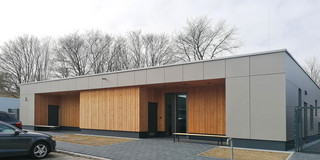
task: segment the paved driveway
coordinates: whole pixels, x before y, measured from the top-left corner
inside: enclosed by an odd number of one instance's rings
[[[125,160],[129,159],[134,160],[157,160],[162,159],[179,160],[183,159],[188,160],[222,160],[218,159],[209,157],[198,156],[198,154],[206,151],[215,147],[216,145],[205,143],[198,143],[178,142],[174,143],[171,138],[150,138],[148,139],[141,139],[139,140],[121,143],[105,146],[100,147],[88,146],[78,144],[63,142],[57,142],[57,149],[73,152],[90,155],[94,156],[107,158],[115,160]],[[311,160],[320,159],[320,154],[300,153],[299,152],[293,154],[290,160]],[[49,134],[57,135],[60,134],[71,134],[64,132],[49,132]]]
[[[180,142],[174,144],[171,140],[163,139],[157,139],[151,138],[153,139],[146,139],[127,142],[121,143],[105,146],[100,147],[86,146],[77,144],[73,144],[64,142],[57,142],[57,148],[63,150],[102,157],[117,160],[125,160],[129,159],[134,160],[155,160],[164,159],[179,160],[183,159],[186,160],[191,159],[189,160],[199,159],[203,160],[208,159],[214,159],[206,157],[198,156],[196,155],[200,153],[208,150],[216,146],[210,144],[188,143]]]
[[[69,154],[65,154],[54,152],[50,153],[44,160],[92,160],[94,159],[88,158],[83,157],[68,155]],[[14,160],[34,160],[28,156],[20,156],[18,157],[12,157],[0,158],[0,160],[9,160],[7,159]]]

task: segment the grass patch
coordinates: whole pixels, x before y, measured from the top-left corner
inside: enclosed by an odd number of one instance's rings
[[[275,152],[267,151],[250,150],[242,149],[234,149],[234,159],[237,160],[285,160],[291,155],[288,153]],[[212,149],[207,151],[200,154],[202,156],[212,157],[216,158],[229,159],[231,158],[231,152],[230,148],[218,147]]]
[[[72,134],[68,135],[62,135],[54,136],[57,142],[58,141],[73,143],[84,145],[95,146],[102,146],[114,144],[131,141],[133,141],[133,139],[120,138],[112,137],[95,136],[87,135],[79,135]]]

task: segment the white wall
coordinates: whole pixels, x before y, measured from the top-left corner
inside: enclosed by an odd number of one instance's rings
[[[298,93],[299,87],[302,91],[302,106],[304,102],[308,103],[308,106],[312,105],[315,106],[315,100],[318,100],[318,105],[319,107],[320,95],[320,90],[306,74],[289,55],[286,55],[286,86],[287,90],[286,101],[287,118],[286,116],[287,122],[287,140],[293,140],[295,132],[294,131],[294,107],[299,105],[298,104]],[[308,115],[307,119],[308,125],[307,124],[308,130],[308,135],[311,135],[318,134],[318,122],[320,122],[319,108],[318,111],[318,116],[314,116],[314,128],[315,129],[311,130],[310,123],[310,110],[308,110]],[[305,95],[305,91],[307,91],[307,95]]]
[[[35,85],[23,85],[25,86],[20,86],[20,119],[23,125],[34,125],[34,112],[35,100],[34,93]]]
[[[285,141],[286,139],[285,96],[285,58],[286,52],[278,52],[278,53],[259,55],[254,55],[246,57],[227,59],[226,66],[226,100],[227,106],[226,113],[227,119],[227,136],[238,138],[255,139],[281,141]]]

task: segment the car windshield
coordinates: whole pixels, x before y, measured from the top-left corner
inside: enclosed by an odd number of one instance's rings
[[[10,133],[11,134],[12,132],[12,135],[15,131],[15,129],[8,126],[4,124],[0,124],[0,134],[6,134]]]
[[[16,121],[16,119],[12,116],[8,114],[4,114],[0,113],[0,121],[9,122]]]

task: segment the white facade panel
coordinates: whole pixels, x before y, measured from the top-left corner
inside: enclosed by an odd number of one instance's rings
[[[147,84],[162,83],[164,83],[164,68],[151,68],[153,69],[148,69],[147,72]]]
[[[226,72],[225,66],[226,68],[226,61],[224,60],[219,60],[217,61],[212,61],[204,62],[204,79],[212,79],[225,78],[226,75],[225,70]]]
[[[204,70],[204,68],[203,63],[196,63],[192,64],[189,64],[183,65],[183,80],[185,81],[202,80],[203,80]]]
[[[76,89],[75,83],[75,79],[65,79],[67,80],[62,80],[58,81],[58,85],[59,89],[58,91],[72,91]]]
[[[35,109],[34,111],[35,98],[34,94],[20,94],[20,119],[24,126],[25,125],[34,125],[34,115]]]
[[[227,78],[226,81],[226,133],[228,137],[251,139],[250,132],[250,98],[249,81],[249,77],[238,77],[236,78]]]
[[[102,84],[102,88],[115,87],[117,87],[118,83],[117,85],[118,80],[118,76],[115,72],[114,74],[103,75],[101,76]]]
[[[106,80],[102,79],[107,77],[106,76],[100,75],[98,76],[96,76],[88,77],[88,85],[90,89],[95,89],[102,88],[102,85],[103,81],[109,80],[107,78]]]
[[[123,73],[118,73],[118,86],[127,86],[134,85],[135,83],[135,77],[134,72],[121,72]]]
[[[240,57],[242,58],[238,58],[228,59],[226,61],[226,77],[236,77],[245,76],[249,76],[249,57]]]
[[[89,78],[87,77],[82,77],[80,78],[81,77],[75,79],[76,86],[76,90],[85,90],[89,89]]]
[[[250,75],[270,74],[281,73],[285,73],[285,52],[279,52],[281,53],[266,54],[262,55],[250,56]]]
[[[178,82],[183,80],[183,76],[182,67],[181,65],[179,66],[175,66],[165,67],[165,82]]]
[[[137,70],[139,71],[134,71],[135,75],[135,85],[139,85],[146,84],[147,82],[147,74],[146,70]]]
[[[254,139],[272,140],[277,141],[286,141],[286,100],[285,102],[286,96],[285,74],[275,74],[271,75],[250,76],[250,101],[251,133],[251,138]]]

